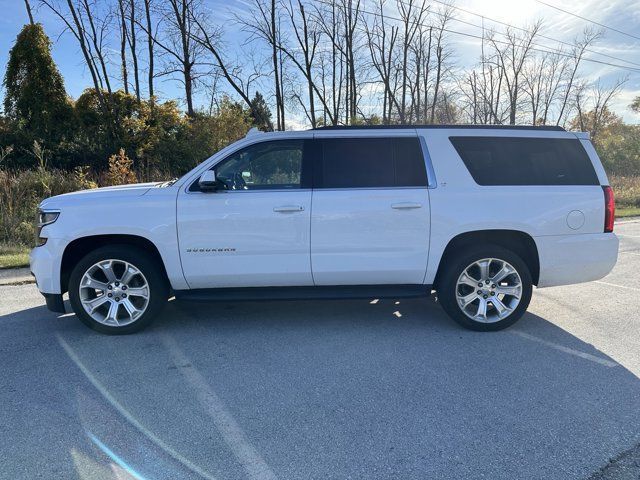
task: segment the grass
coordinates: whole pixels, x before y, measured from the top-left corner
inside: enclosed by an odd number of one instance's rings
[[[640,208],[636,207],[617,207],[616,210],[615,217],[618,218],[626,218],[631,217],[640,216]]]
[[[29,248],[21,246],[0,245],[0,269],[26,267],[29,263]]]

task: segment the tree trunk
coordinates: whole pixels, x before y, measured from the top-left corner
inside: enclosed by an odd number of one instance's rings
[[[278,57],[277,39],[278,37],[276,27],[276,0],[271,0],[271,7],[270,18],[271,28],[272,64],[274,72],[274,86],[276,101],[277,123],[277,130],[284,130],[284,114],[282,106],[280,79],[280,67]]]
[[[120,19],[120,30],[121,34],[120,43],[121,69],[122,76],[123,80],[123,85],[125,94],[129,94],[128,85],[128,76],[126,56],[127,30],[123,0],[118,0],[118,4]]]
[[[141,95],[140,94],[140,88],[138,66],[136,43],[135,20],[135,0],[130,0],[130,30],[130,47],[133,64],[134,74],[135,90],[137,101],[140,102]]]
[[[147,28],[148,58],[149,65],[148,70],[148,82],[149,96],[153,101],[154,91],[153,81],[154,79],[154,40],[152,30],[150,7],[151,0],[144,0],[145,12]]]
[[[34,23],[34,19],[32,13],[31,7],[29,3],[29,0],[25,0],[25,4],[27,12],[29,19],[30,24],[33,25]]]

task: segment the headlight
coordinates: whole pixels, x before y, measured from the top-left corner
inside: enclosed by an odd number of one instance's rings
[[[48,211],[39,209],[37,214],[36,235],[36,247],[41,246],[45,244],[48,238],[41,237],[41,232],[43,227],[50,224],[54,223],[58,218],[61,212],[57,211]]]

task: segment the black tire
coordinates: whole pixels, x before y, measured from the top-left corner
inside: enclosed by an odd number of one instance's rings
[[[135,333],[148,326],[160,312],[166,303],[169,293],[169,287],[164,273],[156,258],[139,248],[127,245],[113,245],[98,248],[85,256],[76,264],[71,273],[69,281],[69,297],[72,308],[79,319],[86,325],[96,331],[107,334],[115,335]],[[112,259],[124,261],[134,265],[144,276],[149,286],[149,299],[145,312],[132,322],[124,326],[114,326],[106,325],[94,319],[85,311],[80,298],[80,283],[85,272],[96,263],[108,259]]]
[[[440,276],[436,287],[438,300],[447,314],[460,325],[468,329],[476,331],[496,331],[509,327],[519,320],[525,312],[530,302],[532,293],[532,281],[530,272],[525,262],[516,253],[497,245],[483,245],[485,246],[472,247],[447,255],[446,262]],[[466,315],[458,303],[456,296],[456,291],[458,279],[468,266],[479,260],[487,258],[497,259],[508,262],[517,272],[520,277],[522,288],[519,305],[507,316],[492,323],[486,323],[475,320]],[[488,307],[492,310],[496,307]]]

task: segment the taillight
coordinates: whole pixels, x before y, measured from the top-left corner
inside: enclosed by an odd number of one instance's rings
[[[614,228],[615,208],[614,192],[611,186],[603,186],[604,195],[605,203],[605,213],[604,232],[606,233],[613,232]]]

